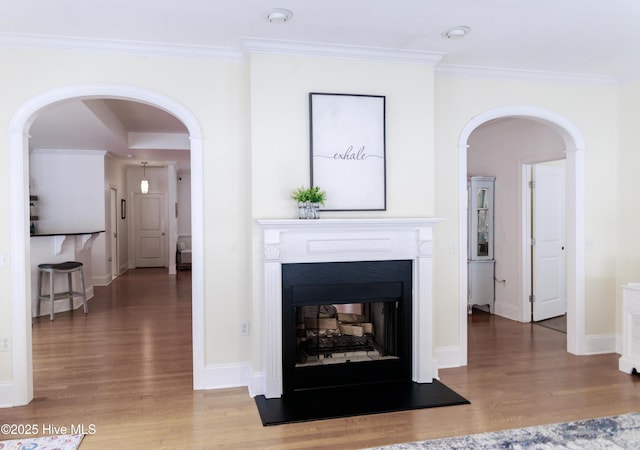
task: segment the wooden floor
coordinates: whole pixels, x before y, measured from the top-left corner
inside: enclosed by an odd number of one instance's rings
[[[265,427],[261,423],[255,404],[245,388],[205,391],[192,391],[192,370],[190,272],[181,272],[176,276],[163,275],[164,270],[140,269],[130,271],[105,288],[97,288],[86,317],[80,310],[57,314],[53,323],[46,317],[34,320],[33,327],[34,400],[28,406],[0,409],[0,423],[36,425],[41,431],[84,426],[89,433],[81,445],[81,450],[126,448],[163,449],[207,449],[224,447],[238,449],[357,448],[620,414],[640,410],[640,376],[623,374],[617,370],[617,354],[576,357],[565,352],[565,335],[551,329],[519,323],[477,312],[469,317],[469,363],[467,367],[440,370],[440,380],[472,402],[468,405]],[[15,437],[3,435],[0,439]]]

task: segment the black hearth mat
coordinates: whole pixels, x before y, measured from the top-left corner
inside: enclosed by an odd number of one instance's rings
[[[431,383],[383,383],[379,384],[308,390],[286,395],[280,398],[268,399],[263,395],[254,397],[264,426],[363,415],[466,404],[470,402],[437,380]]]

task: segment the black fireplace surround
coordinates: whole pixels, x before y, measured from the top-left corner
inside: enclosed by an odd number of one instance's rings
[[[283,315],[282,319],[283,357],[283,395],[306,390],[394,382],[412,382],[412,261],[408,260],[282,264]],[[352,307],[359,308],[358,315],[330,314],[338,310]],[[311,330],[312,324],[331,323],[336,330]],[[340,320],[350,316],[360,318],[349,321],[366,323],[344,323]],[[375,357],[360,356],[371,354]]]

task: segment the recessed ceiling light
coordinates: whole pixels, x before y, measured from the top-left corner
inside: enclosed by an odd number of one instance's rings
[[[284,23],[288,21],[293,17],[293,13],[289,10],[278,8],[270,10],[267,14],[267,18],[270,23]]]
[[[466,26],[457,26],[442,32],[442,36],[448,39],[460,39],[462,38],[471,31],[470,27]]]

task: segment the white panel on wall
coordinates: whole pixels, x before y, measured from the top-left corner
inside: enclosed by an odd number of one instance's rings
[[[38,197],[37,208],[39,219],[36,223],[36,233],[69,233],[105,230],[105,199],[104,195],[105,161],[106,152],[91,150],[76,151],[72,150],[56,150],[36,149],[30,153],[30,194]]]

